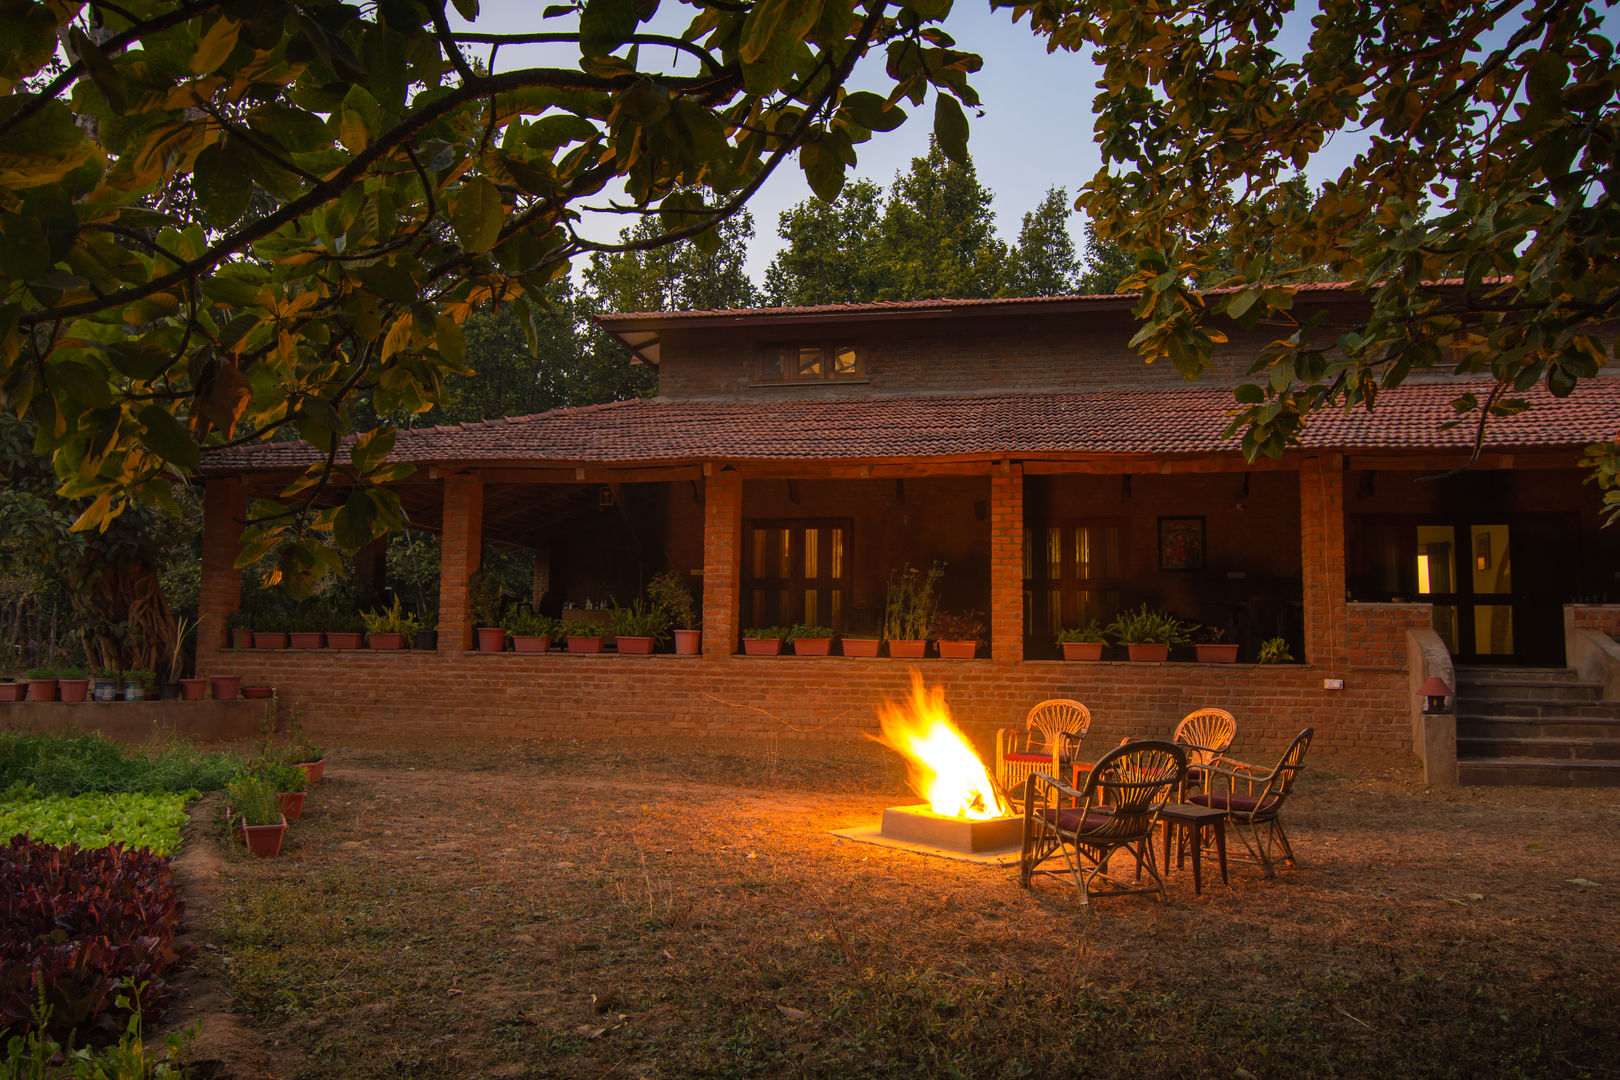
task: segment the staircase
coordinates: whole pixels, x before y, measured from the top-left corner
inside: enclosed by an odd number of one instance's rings
[[[1456,692],[1458,779],[1464,785],[1620,786],[1620,702],[1602,702],[1598,684],[1580,682],[1575,671],[1556,669],[1458,667]]]

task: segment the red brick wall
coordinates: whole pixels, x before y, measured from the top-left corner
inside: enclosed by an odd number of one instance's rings
[[[1311,457],[1303,461],[1300,473],[1301,555],[1304,596],[1305,658],[1331,675],[1340,675],[1346,662],[1343,647],[1347,628],[1345,567],[1344,488],[1342,469],[1334,457]]]
[[[276,685],[284,709],[297,706],[310,730],[330,735],[393,733],[451,739],[488,737],[718,735],[840,740],[877,732],[876,703],[885,695],[897,699],[909,692],[909,670],[916,666],[930,683],[942,682],[957,721],[989,753],[996,726],[1021,726],[1029,707],[1048,697],[1071,697],[1086,703],[1093,713],[1092,745],[1107,749],[1125,735],[1167,735],[1184,714],[1207,705],[1226,707],[1239,719],[1234,754],[1264,762],[1307,724],[1317,729],[1313,752],[1405,755],[1411,744],[1406,675],[1401,672],[1354,672],[1343,693],[1321,690],[1322,669],[1311,665],[1162,664],[963,661],[903,662],[838,658],[703,658],[490,654],[460,654],[248,650],[237,658],[246,683]]]
[[[1572,605],[1574,627],[1578,629],[1589,629],[1620,637],[1620,605]]]
[[[472,618],[468,601],[468,580],[481,565],[483,490],[482,479],[472,474],[453,474],[444,480],[444,523],[442,535],[439,611],[439,650],[448,656],[470,647],[473,642]]]
[[[226,626],[229,616],[239,610],[241,593],[241,574],[235,568],[246,509],[245,486],[236,478],[215,477],[210,479],[205,487],[199,604],[199,623],[196,639],[200,671],[201,657],[207,650],[223,650],[226,645]]]
[[[1013,464],[1004,469],[998,465],[990,476],[990,617],[991,653],[1000,667],[1023,660],[1023,585],[1024,479],[1021,465]]]
[[[1351,669],[1405,670],[1407,665],[1407,630],[1433,625],[1433,609],[1431,604],[1401,603],[1352,603],[1346,605],[1348,665]]]
[[[702,647],[705,657],[716,658],[728,655],[738,647],[738,617],[743,483],[738,473],[721,471],[707,479],[705,486],[704,574],[702,602],[703,635]]]

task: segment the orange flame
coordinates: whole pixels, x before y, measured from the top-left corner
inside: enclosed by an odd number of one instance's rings
[[[928,801],[935,815],[980,820],[1008,816],[1011,811],[991,780],[986,767],[951,718],[942,687],[925,688],[921,674],[913,668],[910,701],[901,705],[885,700],[878,711],[883,734],[873,738],[906,757],[911,785]]]

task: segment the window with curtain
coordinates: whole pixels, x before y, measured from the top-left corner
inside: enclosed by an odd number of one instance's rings
[[[849,547],[852,523],[847,519],[797,519],[793,520],[751,520],[744,523],[741,612],[744,627],[807,625],[831,627],[837,633],[844,629],[845,608],[850,592]]]

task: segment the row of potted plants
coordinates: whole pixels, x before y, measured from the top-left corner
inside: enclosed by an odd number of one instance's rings
[[[227,784],[226,818],[232,829],[238,832],[254,856],[271,857],[278,855],[290,821],[301,818],[309,787],[323,776],[326,762],[325,752],[312,744],[301,732],[292,744],[278,750],[263,746],[259,755]]]
[[[276,611],[256,613],[238,612],[230,618],[230,644],[235,648],[276,649],[357,649],[367,646],[377,649],[437,649],[436,614],[408,612],[397,597],[390,607],[370,612],[347,612],[328,606],[317,606],[294,612]]]
[[[1151,662],[1167,660],[1171,647],[1192,644],[1198,662],[1236,662],[1238,645],[1231,642],[1225,630],[1214,626],[1186,623],[1167,612],[1152,608],[1144,603],[1140,608],[1122,613],[1105,628],[1095,618],[1082,627],[1063,630],[1055,637],[1067,660],[1101,660],[1103,648],[1110,643],[1125,646],[1130,660]],[[1262,643],[1257,658],[1260,663],[1280,663],[1292,660],[1286,639],[1277,636]]]
[[[560,620],[541,614],[525,603],[502,608],[499,597],[475,582],[470,590],[479,651],[505,651],[509,641],[514,652],[547,652],[554,644],[565,643],[569,653],[601,653],[611,636],[620,654],[650,654],[673,637],[676,655],[698,655],[701,643],[697,602],[684,577],[673,571],[656,576],[649,584],[646,597],[636,599],[626,607],[612,600],[608,609],[576,610]]]
[[[936,612],[926,634],[917,638],[841,636],[838,642],[844,657],[877,657],[885,643],[892,658],[917,659],[925,657],[931,644],[942,659],[974,659],[985,640],[985,627],[978,612],[971,611],[959,616]],[[800,625],[789,627],[774,626],[743,629],[744,653],[751,656],[779,656],[785,644],[797,656],[830,656],[836,634],[831,628]]]
[[[156,688],[154,672],[141,670],[109,674],[90,675],[82,669],[41,667],[29,671],[22,678],[0,678],[0,701],[61,702],[69,703],[154,700],[165,695]],[[180,679],[173,685],[172,696],[184,700],[251,698],[269,698],[273,692],[269,687],[241,687],[241,676],[226,675]]]

